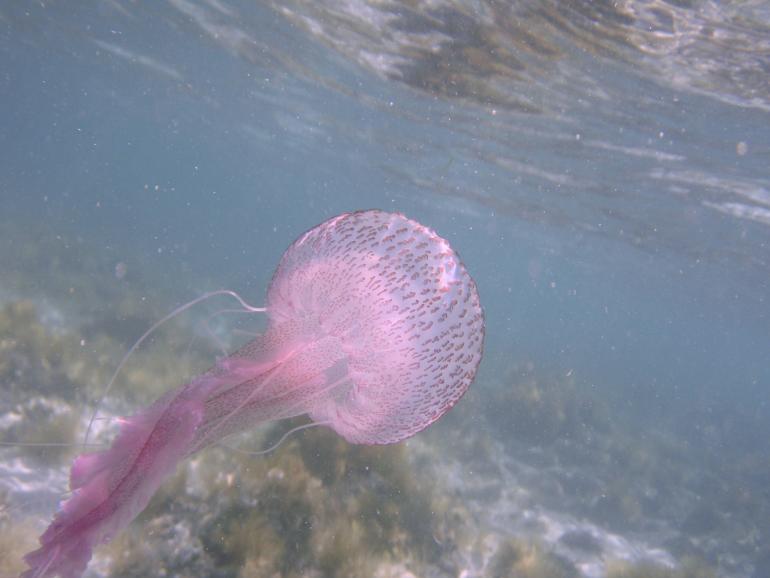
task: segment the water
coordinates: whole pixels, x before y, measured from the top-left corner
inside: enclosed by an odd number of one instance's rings
[[[442,422],[389,454],[360,454],[310,430],[265,462],[210,452],[183,472],[186,499],[169,492],[133,527],[137,535],[154,530],[171,544],[142,552],[152,572],[240,575],[298,575],[491,576],[523,571],[523,560],[555,565],[546,574],[618,575],[622,560],[680,568],[697,563],[699,575],[770,577],[767,425],[770,378],[770,74],[770,13],[765,2],[516,2],[437,2],[426,5],[318,2],[262,3],[175,0],[144,7],[116,0],[76,6],[4,3],[0,8],[0,237],[0,295],[6,305],[0,325],[0,427],[5,441],[76,440],[98,389],[131,341],[163,313],[207,290],[231,286],[258,305],[281,253],[297,235],[338,212],[371,207],[400,211],[438,230],[459,251],[479,287],[487,318],[486,357],[470,393]],[[196,324],[204,314],[158,337],[106,404],[112,415],[130,412],[212,360],[218,347]],[[41,458],[31,450],[2,452],[2,488],[13,508],[3,527],[29,527],[26,548],[55,508],[57,490],[65,490],[68,454]],[[92,566],[93,575],[131,576],[127,559],[140,550],[129,535]],[[236,546],[230,511],[253,499],[268,512],[250,521]],[[417,496],[414,516],[376,514],[397,508],[388,497],[408,488]],[[0,572],[18,573],[18,555],[11,556],[7,530],[0,539]],[[334,564],[336,549],[372,560],[373,567]],[[191,332],[198,332],[201,354],[179,362]],[[374,496],[372,509],[363,501],[344,509],[344,496]],[[332,473],[320,468],[313,451],[339,465]],[[426,479],[443,481],[427,496],[417,491]],[[217,549],[212,528],[221,526],[226,545]],[[211,504],[215,493],[226,493],[232,506]],[[297,556],[267,555],[262,543]],[[342,533],[355,517],[361,534]],[[289,470],[306,481],[286,485]],[[213,479],[212,467],[236,476]]]

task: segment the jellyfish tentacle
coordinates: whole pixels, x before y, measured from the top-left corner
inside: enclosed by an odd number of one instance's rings
[[[206,413],[192,446],[191,454],[217,441],[256,423],[292,417],[313,411],[331,391],[350,381],[346,358],[338,340],[329,336],[321,337],[315,333],[313,342],[306,342],[295,333],[303,330],[314,331],[318,327],[301,325],[270,329],[258,342],[256,346],[246,348],[221,361],[202,384],[209,391],[205,395]],[[287,333],[295,337],[292,347],[281,345],[280,336]],[[270,364],[262,358],[261,346],[272,352]]]
[[[237,453],[252,456],[262,456],[270,453],[276,450],[287,438],[295,433],[318,426],[328,425],[332,422],[325,421],[323,422],[311,422],[294,427],[282,435],[277,442],[262,450],[253,451],[251,450],[246,450],[223,442],[218,444]]]
[[[82,442],[0,442],[0,446],[17,447],[39,447],[43,448],[48,447],[83,447]],[[86,444],[86,447],[104,447],[108,444],[96,442]]]
[[[226,295],[232,297],[238,301],[244,309],[250,312],[267,312],[267,308],[261,308],[255,307],[249,304],[237,293],[231,290],[223,289],[206,293],[178,307],[152,325],[131,347],[124,355],[96,403],[84,435],[83,447],[86,447],[95,420],[104,400],[111,390],[118,375],[129,358],[143,342],[163,324],[199,303],[218,295]]]
[[[254,388],[247,397],[243,400],[232,410],[223,416],[218,418],[205,433],[202,438],[195,443],[192,453],[210,444],[214,433],[222,428],[232,416],[236,414],[254,398],[258,392],[267,387],[280,371],[283,366],[278,366],[270,370],[264,381],[259,386]],[[201,427],[207,427],[210,423],[205,423]]]
[[[224,314],[252,314],[256,311],[243,308],[225,308],[214,312],[200,322],[206,332],[217,344],[224,358],[228,355],[223,341],[215,335],[214,330],[210,327],[210,322],[214,319]],[[196,333],[191,339],[186,349],[185,355],[188,356],[192,348],[198,337]],[[254,337],[259,336],[259,333],[249,332],[234,328],[232,332],[242,333]],[[257,312],[266,312],[261,309]]]

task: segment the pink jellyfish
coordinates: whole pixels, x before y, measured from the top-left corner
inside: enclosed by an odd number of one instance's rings
[[[153,494],[180,461],[223,438],[265,420],[275,420],[306,414],[314,421],[324,423],[350,442],[360,444],[386,444],[398,442],[421,431],[450,409],[471,384],[482,356],[485,321],[474,282],[447,241],[428,228],[401,215],[374,210],[338,215],[304,234],[287,249],[270,283],[267,299],[268,330],[190,382],[164,395],[148,408],[125,420],[109,450],[80,455],[72,466],[69,483],[74,493],[62,506],[40,540],[41,547],[25,556],[29,568],[21,578],[78,577],[85,571],[95,546],[109,541],[145,508]]]

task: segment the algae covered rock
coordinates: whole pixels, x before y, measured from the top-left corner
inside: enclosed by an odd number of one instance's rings
[[[484,574],[484,578],[573,578],[579,575],[576,569],[567,561],[554,554],[549,552],[541,545],[535,542],[511,538],[499,545]]]
[[[209,450],[181,467],[171,482],[165,485],[124,537],[105,548],[112,576],[140,576],[152,565],[164,565],[178,575],[239,576],[346,578],[387,574],[398,565],[400,575],[410,571],[419,576],[421,567],[438,561],[441,551],[436,536],[451,536],[451,501],[441,491],[441,486],[413,467],[408,449],[402,445],[377,447],[352,446],[330,431],[318,427],[291,437],[271,454],[255,457],[220,449]],[[268,433],[270,438],[283,433],[291,424],[278,424]],[[160,539],[152,541],[152,553],[146,539],[148,531]],[[187,536],[186,541],[173,540],[180,535]]]
[[[0,440],[6,444],[17,443],[28,444],[18,448],[5,447],[5,453],[21,452],[36,459],[56,461],[70,456],[69,448],[65,446],[50,447],[36,446],[54,441],[60,444],[73,443],[80,419],[78,405],[82,402],[75,380],[85,377],[86,371],[80,341],[76,335],[54,331],[41,323],[33,302],[23,300],[5,304],[0,311],[0,407]]]
[[[716,578],[717,574],[714,570],[694,558],[684,558],[677,567],[671,568],[651,562],[644,562],[632,563],[620,561],[610,562],[607,567],[606,578]]]

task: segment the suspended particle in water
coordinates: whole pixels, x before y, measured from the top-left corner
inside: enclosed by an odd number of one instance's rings
[[[127,272],[127,266],[124,262],[120,261],[115,265],[114,272],[116,279],[120,280],[124,278]]]

